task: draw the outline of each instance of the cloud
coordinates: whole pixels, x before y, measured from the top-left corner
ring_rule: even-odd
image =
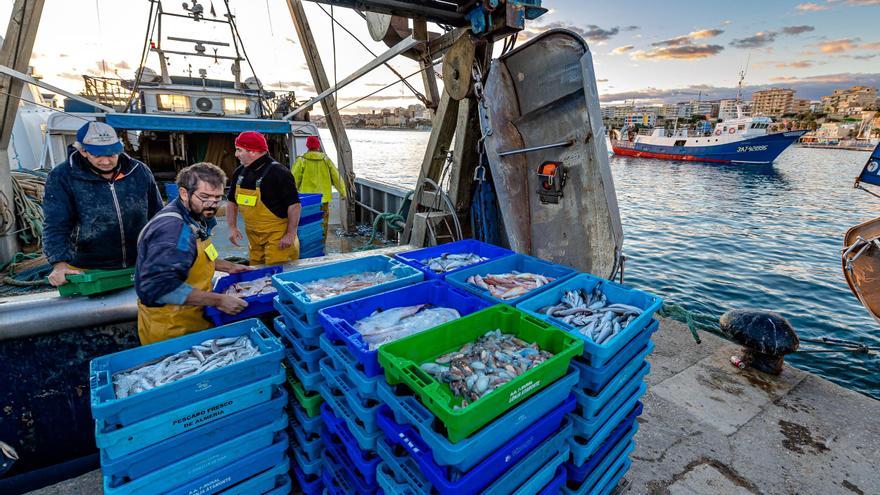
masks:
[[[818,47],[822,53],[840,53],[854,50],[858,48],[857,42],[860,41],[858,37],[851,39],[842,39],[826,41],[819,43]]]
[[[629,44],[631,45],[626,45],[618,47],[612,50],[611,53],[612,54],[616,55],[623,54],[634,49],[634,45]]]
[[[691,39],[686,35],[682,35],[684,36],[680,36],[652,43],[652,46],[680,46],[684,45],[691,44]]]
[[[725,32],[721,29],[704,29],[700,30],[691,32],[688,36],[692,39],[702,39],[715,37]]]
[[[846,0],[846,4],[852,6],[876,6],[880,5],[880,0]],[[829,2],[835,1],[837,0],[829,0]]]
[[[690,44],[679,46],[668,46],[655,48],[647,51],[637,51],[632,54],[633,60],[662,59],[696,59],[709,57],[719,53],[725,48],[719,45],[697,44]]]
[[[274,89],[278,89],[287,91],[292,90],[297,91],[312,92],[316,92],[313,85],[314,84],[300,81],[277,81],[269,85]]]
[[[796,10],[804,12],[811,12],[828,10],[832,7],[825,5],[821,5],[814,3],[809,2],[807,3],[803,3],[796,6]]]
[[[519,39],[524,40],[529,39],[539,34],[552,29],[567,29],[575,32],[590,42],[599,42],[606,41],[611,38],[620,33],[621,27],[614,27],[606,29],[599,26],[591,24],[584,27],[577,26],[573,24],[557,21],[542,25],[531,25],[519,33]],[[622,29],[628,31],[639,28],[637,26],[628,26]]]
[[[608,79],[597,79],[596,82],[599,83],[603,83],[608,82]]]
[[[628,26],[621,28],[621,30],[626,31],[632,31],[640,29],[640,27],[635,25],[631,25],[629,26]]]
[[[781,31],[783,34],[790,35],[798,35],[807,32],[811,32],[815,30],[815,26],[803,25],[799,25],[795,26],[791,26],[783,27]]]
[[[82,75],[74,72],[63,72],[57,74],[57,77],[64,79],[76,80],[77,81],[82,82]]]
[[[730,46],[737,48],[758,48],[770,45],[775,39],[778,34],[770,30],[765,32],[759,32],[752,36],[739,39],[735,39],[730,42]]]
[[[787,68],[792,68],[799,69],[812,67],[815,62],[807,60],[801,60],[803,61],[782,62],[775,64],[775,67],[780,69]]]
[[[862,60],[869,60],[874,58],[880,56],[880,54],[876,53],[875,54],[865,55],[857,55],[852,57],[853,59]]]

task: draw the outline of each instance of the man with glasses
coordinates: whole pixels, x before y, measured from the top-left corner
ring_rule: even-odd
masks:
[[[247,131],[240,134],[235,141],[235,155],[242,165],[233,172],[228,199],[226,218],[230,233],[229,239],[235,246],[244,238],[236,225],[239,210],[244,220],[249,247],[250,265],[271,265],[299,259],[299,243],[297,232],[301,209],[298,193],[294,179],[289,170],[273,159],[268,153],[268,145],[263,135],[257,132]]]
[[[211,231],[216,225],[215,213],[223,199],[226,176],[220,168],[210,163],[196,163],[180,171],[176,180],[180,195],[159,212],[142,231],[138,240],[138,253],[135,277],[135,286],[138,297],[138,334],[143,345],[210,328],[210,324],[203,316],[203,306],[213,306],[225,313],[232,315],[240,313],[248,304],[238,297],[212,292],[212,280],[215,270],[230,273],[244,272],[248,267],[221,259],[211,241]]]
[[[123,146],[113,127],[101,122],[88,122],[79,129],[76,136],[75,148],[66,161],[53,168],[47,179],[42,207],[44,214],[43,250],[53,268],[48,278],[53,287],[67,283],[66,276],[90,269],[120,269],[133,266],[136,259],[136,242],[138,234],[152,216],[162,208],[163,204],[153,174],[145,164],[123,153]]]

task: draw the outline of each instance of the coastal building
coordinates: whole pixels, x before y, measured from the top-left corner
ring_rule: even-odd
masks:
[[[791,113],[795,114],[806,113],[811,111],[811,104],[810,100],[804,99],[793,99],[790,111],[785,113]]]
[[[723,121],[725,121],[737,118],[738,115],[737,110],[737,100],[733,99],[720,100],[719,105],[718,118]]]
[[[756,116],[780,117],[787,113],[792,113],[792,109],[794,102],[795,89],[785,88],[775,88],[773,89],[758,91],[754,92],[752,97],[753,113]]]
[[[864,109],[873,109],[877,107],[878,103],[878,95],[877,88],[864,86],[853,86],[846,89],[834,89],[831,95],[821,97],[825,113],[842,115],[846,116],[859,114]]]
[[[656,113],[652,112],[643,112],[638,113],[633,113],[624,117],[624,124],[630,126],[638,124],[643,126],[652,127],[656,124],[657,117]]]

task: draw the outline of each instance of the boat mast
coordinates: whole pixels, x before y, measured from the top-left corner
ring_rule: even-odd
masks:
[[[742,103],[742,85],[747,73],[748,68],[750,59],[750,53],[749,55],[745,67],[740,71],[739,75],[739,79],[737,89],[736,103],[737,117],[738,119],[743,118]]]

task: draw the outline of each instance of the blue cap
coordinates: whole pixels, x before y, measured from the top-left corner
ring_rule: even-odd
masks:
[[[95,156],[104,156],[120,154],[123,150],[123,146],[113,127],[105,123],[99,122],[88,122],[79,129],[76,136],[76,139],[82,149]]]

